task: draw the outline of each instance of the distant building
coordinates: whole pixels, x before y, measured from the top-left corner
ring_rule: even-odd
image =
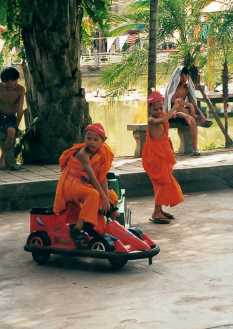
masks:
[[[213,1],[209,1],[211,2],[200,11],[204,14],[202,15],[207,15],[211,13],[215,13],[223,11],[226,11],[232,8],[232,0],[217,0]]]

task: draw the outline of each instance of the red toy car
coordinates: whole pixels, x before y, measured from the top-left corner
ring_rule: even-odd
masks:
[[[149,264],[152,264],[152,258],[159,253],[160,249],[148,235],[143,233],[141,229],[137,227],[126,228],[117,221],[106,219],[106,223],[104,229],[104,234],[97,238],[89,236],[89,248],[84,250],[82,249],[79,250],[70,236],[70,225],[74,223],[77,217],[72,210],[68,210],[59,216],[55,215],[50,208],[35,208],[31,210],[30,223],[30,234],[24,247],[25,251],[31,252],[34,260],[40,264],[46,264],[51,254],[57,254],[71,256],[102,258],[108,259],[114,269],[121,269],[129,260],[133,260],[145,258],[149,258]]]

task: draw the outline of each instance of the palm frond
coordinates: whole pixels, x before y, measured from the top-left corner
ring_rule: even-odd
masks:
[[[127,23],[129,24],[125,24],[114,29],[109,32],[109,35],[114,36],[118,36],[126,33],[130,30],[144,30],[145,26],[144,24],[132,23]]]
[[[132,84],[139,80],[141,75],[146,73],[147,69],[147,50],[138,46],[133,49],[133,51],[125,56],[120,64],[116,64],[109,67],[103,72],[102,76],[102,80],[104,85],[107,89],[108,93],[112,96],[118,96],[124,93],[130,86]]]

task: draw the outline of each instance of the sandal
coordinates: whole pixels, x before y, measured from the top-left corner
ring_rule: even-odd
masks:
[[[212,126],[213,122],[210,120],[205,120],[205,121],[200,123],[200,125],[199,123],[200,127],[203,127],[208,128]]]
[[[197,151],[193,151],[192,156],[200,156],[202,154],[200,152],[196,150]]]
[[[155,224],[168,224],[172,221],[171,220],[164,218],[149,218],[149,221]]]
[[[175,218],[172,214],[162,211],[163,215],[166,216],[167,219],[175,219]]]

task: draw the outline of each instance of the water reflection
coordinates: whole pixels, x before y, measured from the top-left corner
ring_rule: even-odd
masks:
[[[108,143],[111,147],[115,155],[122,156],[133,155],[135,147],[135,142],[131,133],[133,132],[127,131],[127,124],[134,123],[146,122],[146,106],[145,102],[139,101],[124,102],[122,101],[116,101],[114,102],[95,103],[91,102],[90,105],[90,113],[93,120],[94,121],[100,122],[104,125],[107,132],[108,139]]]
[[[127,131],[127,124],[146,122],[147,115],[146,114],[147,109],[145,100],[138,100],[138,95],[145,98],[146,91],[145,88],[146,82],[144,77],[137,85],[136,88],[136,93],[133,91],[126,94],[126,101],[119,99],[112,100],[108,98],[98,97],[93,97],[97,94],[97,89],[100,89],[100,94],[103,95],[99,77],[87,77],[82,80],[87,94],[91,95],[91,100],[89,101],[90,109],[90,114],[94,122],[101,122],[104,126],[106,130],[108,138],[107,142],[111,147],[116,156],[126,156],[134,154],[135,146],[135,141],[131,131]],[[132,100],[135,94],[136,100]]]

